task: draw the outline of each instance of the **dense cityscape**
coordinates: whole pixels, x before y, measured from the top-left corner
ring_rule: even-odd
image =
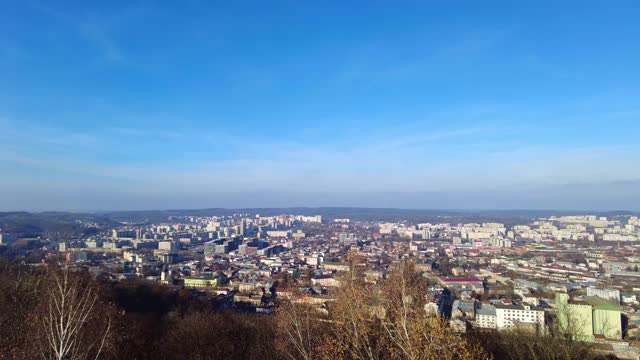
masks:
[[[469,223],[449,223],[444,215],[438,223],[415,223],[404,220],[391,222],[292,214],[268,216],[248,212],[216,216],[189,215],[171,215],[161,222],[98,224],[92,220],[74,220],[86,235],[42,234],[35,238],[21,238],[19,234],[2,232],[0,252],[31,267],[68,266],[109,282],[129,282],[135,280],[158,284],[172,291],[187,290],[195,297],[206,297],[213,310],[272,315],[282,301],[304,303],[328,314],[344,273],[349,271],[350,261],[356,256],[367,282],[374,284],[387,279],[393,267],[404,261],[410,261],[426,286],[424,312],[447,319],[449,327],[459,333],[485,331],[538,333],[548,331],[552,324],[568,326],[568,313],[575,314],[574,330],[581,341],[597,344],[601,352],[615,354],[622,358],[638,358],[640,339],[640,218],[629,215],[598,216],[588,215],[565,215],[534,218],[507,225],[497,222]]]
[[[640,360],[640,0],[593,1],[299,1],[27,0],[2,2],[0,13],[0,360]]]

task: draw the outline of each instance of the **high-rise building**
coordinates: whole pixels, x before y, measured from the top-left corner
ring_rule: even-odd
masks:
[[[121,230],[119,231],[114,229],[113,231],[112,229],[112,238],[127,239],[136,239],[137,237],[137,232],[134,230]]]

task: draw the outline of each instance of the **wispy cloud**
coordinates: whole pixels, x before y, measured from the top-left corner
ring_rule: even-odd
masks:
[[[568,68],[554,63],[541,57],[540,55],[534,54],[530,54],[525,59],[525,60],[531,68],[538,71],[542,76],[563,80],[581,80],[584,76],[579,69],[574,66],[573,68]]]
[[[381,192],[388,191],[491,191],[497,189],[521,189],[533,186],[559,186],[587,179],[608,182],[640,179],[640,155],[636,146],[607,147],[594,145],[568,148],[562,144],[534,147],[528,142],[502,142],[501,137],[510,136],[517,140],[521,133],[516,124],[510,127],[488,120],[481,121],[468,114],[473,121],[451,121],[460,113],[453,113],[426,123],[405,121],[391,129],[374,129],[362,130],[344,141],[337,142],[330,138],[309,143],[299,139],[228,135],[212,127],[199,129],[139,127],[111,127],[82,132],[53,127],[34,126],[16,121],[0,120],[0,140],[3,144],[0,161],[4,174],[11,174],[13,165],[36,169],[43,173],[69,175],[57,185],[71,187],[90,178],[121,186],[128,191],[158,195],[178,191],[190,194],[206,194],[216,191]],[[490,119],[495,113],[478,110]],[[460,153],[453,157],[452,150]]]
[[[117,42],[111,33],[105,19],[98,17],[77,16],[36,0],[29,0],[27,3],[35,10],[51,18],[71,31],[75,33],[93,47],[108,61],[114,63],[122,63],[126,61],[126,55],[122,48]]]
[[[96,47],[110,61],[116,63],[123,63],[126,59],[124,52],[111,35],[110,35],[105,27],[94,20],[83,22],[77,25],[79,30],[80,34]]]
[[[173,139],[183,137],[186,135],[179,131],[164,130],[144,128],[126,127],[115,127],[107,130],[116,133],[120,135],[140,137],[150,137],[164,139],[168,138]]]
[[[368,43],[351,50],[337,69],[334,77],[338,81],[374,83],[380,81],[387,81],[410,80],[440,74],[443,67],[463,61],[467,62],[498,46],[508,35],[509,31],[502,29],[488,29],[469,32],[459,33],[446,39],[435,37],[428,32],[416,37],[419,44],[408,53],[389,50],[390,44],[379,42]]]

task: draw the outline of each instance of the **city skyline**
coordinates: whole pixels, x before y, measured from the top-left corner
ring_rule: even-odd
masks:
[[[637,18],[640,7],[631,1],[616,4],[538,3],[528,8],[505,3],[440,6],[423,4],[337,3],[210,4],[196,1],[178,5],[152,2],[95,4],[26,2],[8,4],[0,20],[0,210],[97,210],[332,206],[463,209],[640,210],[640,106],[640,80]]]

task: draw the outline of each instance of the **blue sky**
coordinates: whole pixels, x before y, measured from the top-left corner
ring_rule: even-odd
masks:
[[[516,6],[514,2],[292,1],[102,1],[4,1],[0,15],[0,210],[68,210],[296,206],[348,206],[494,209],[525,208],[610,210],[614,209],[640,210],[640,28],[640,4],[636,1],[598,1],[532,2]]]

